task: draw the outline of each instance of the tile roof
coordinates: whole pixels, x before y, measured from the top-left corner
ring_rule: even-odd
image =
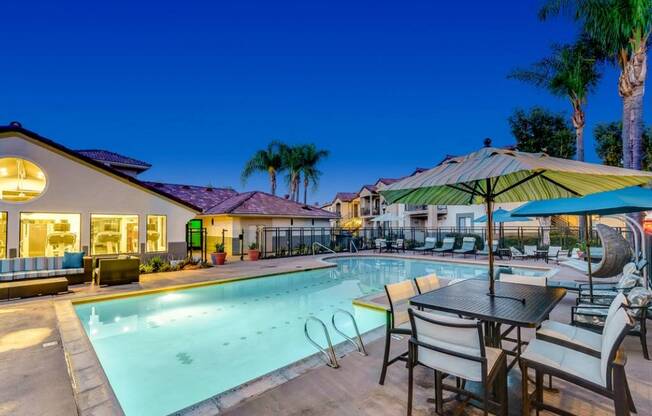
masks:
[[[135,167],[144,168],[143,170],[150,168],[152,165],[148,163],[110,151],[98,149],[89,149],[85,150],[77,150],[76,152],[88,157],[97,161],[109,163],[109,164],[114,163],[122,165],[126,165]]]
[[[208,209],[228,199],[238,195],[237,191],[227,188],[212,188],[212,187],[177,184],[154,182],[143,182],[153,188],[161,191],[199,207],[203,211]]]
[[[305,205],[260,191],[254,191],[241,193],[229,198],[206,210],[202,213],[209,215],[229,214],[234,215],[251,215],[272,216],[293,217],[324,218],[329,219],[338,217],[336,214],[322,209],[318,207]]]
[[[377,188],[376,185],[366,184],[367,185],[363,185],[360,190],[359,193],[364,189],[368,189],[369,191],[373,193],[373,192],[377,192]]]
[[[339,199],[344,202],[349,202],[358,197],[358,193],[348,192],[338,192],[333,200]]]

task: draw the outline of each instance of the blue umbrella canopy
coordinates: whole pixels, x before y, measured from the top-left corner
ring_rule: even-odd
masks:
[[[520,217],[516,218],[512,216],[510,211],[500,208],[493,212],[493,221],[496,223],[521,222],[530,220],[530,218],[526,218]],[[485,215],[474,220],[475,223],[483,223],[487,221],[487,216]]]
[[[547,200],[532,201],[512,211],[510,216],[517,217],[531,216],[536,217],[542,217],[556,215],[607,215],[637,212],[652,210],[652,189],[637,187],[629,187],[618,190],[596,193],[577,198],[563,198]]]

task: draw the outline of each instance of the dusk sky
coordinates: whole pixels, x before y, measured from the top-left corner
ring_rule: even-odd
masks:
[[[569,113],[569,102],[505,77],[513,68],[530,64],[548,54],[550,43],[572,41],[577,27],[564,17],[541,23],[536,16],[538,1],[465,2],[389,1],[161,1],[128,2],[55,1],[4,1],[0,35],[3,59],[0,69],[0,125],[17,119],[23,126],[73,149],[105,148],[154,164],[142,179],[269,191],[267,177],[261,174],[242,186],[239,173],[249,156],[274,138],[291,143],[312,142],[332,153],[322,168],[324,173],[319,189],[309,197],[310,202],[331,200],[336,191],[354,191],[380,177],[398,177],[409,173],[416,167],[432,167],[447,154],[463,154],[481,147],[483,138],[492,137],[496,146],[514,143],[506,120],[515,108],[539,105]],[[587,114],[587,160],[597,161],[591,133],[595,123],[619,120],[622,108],[616,85],[618,71],[608,66],[598,91],[590,98]],[[652,103],[649,90],[645,100],[645,119],[650,120]]]

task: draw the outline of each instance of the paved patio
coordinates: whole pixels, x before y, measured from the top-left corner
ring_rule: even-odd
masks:
[[[76,409],[53,304],[63,300],[106,294],[162,289],[179,285],[288,272],[328,266],[318,256],[269,260],[257,262],[236,262],[220,267],[200,270],[147,275],[142,276],[141,283],[111,288],[94,288],[87,285],[74,287],[71,294],[0,303],[0,415],[75,415]],[[376,341],[369,345],[370,357],[351,354],[341,360],[342,368],[335,370],[324,367],[309,372],[300,377],[229,409],[228,414],[295,415],[395,415],[404,413],[406,390],[406,370],[398,364],[390,369],[386,386],[382,387],[377,384],[383,342]],[[652,416],[652,364],[643,360],[638,341],[629,337],[626,344],[629,359],[627,370],[639,414]],[[563,391],[558,395],[548,397],[553,402],[560,402],[577,414],[611,415],[607,402],[591,394],[564,388],[561,382],[556,382]],[[416,414],[432,414],[431,407],[424,399],[431,394],[432,377],[424,371],[417,371]],[[518,371],[512,371],[511,406],[517,413],[520,384]],[[553,313],[553,318],[565,322],[569,320],[569,307],[574,301],[571,295]],[[558,277],[568,279],[580,279],[582,275],[564,267]],[[544,262],[512,262],[521,265],[545,266]],[[381,303],[385,300],[381,297],[375,300]],[[416,256],[421,259],[430,257]]]

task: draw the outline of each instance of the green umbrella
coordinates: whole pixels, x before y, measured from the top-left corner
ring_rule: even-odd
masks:
[[[399,181],[380,192],[388,203],[460,205],[485,203],[488,218],[487,225],[488,245],[492,247],[493,233],[493,203],[498,202],[517,202],[568,197],[574,197],[648,183],[652,178],[652,172],[645,172],[552,157],[544,153],[529,153],[506,149],[490,147],[490,140],[486,140],[484,148],[464,156],[452,158],[431,169]],[[494,256],[490,249],[489,254],[489,294],[494,297]]]

